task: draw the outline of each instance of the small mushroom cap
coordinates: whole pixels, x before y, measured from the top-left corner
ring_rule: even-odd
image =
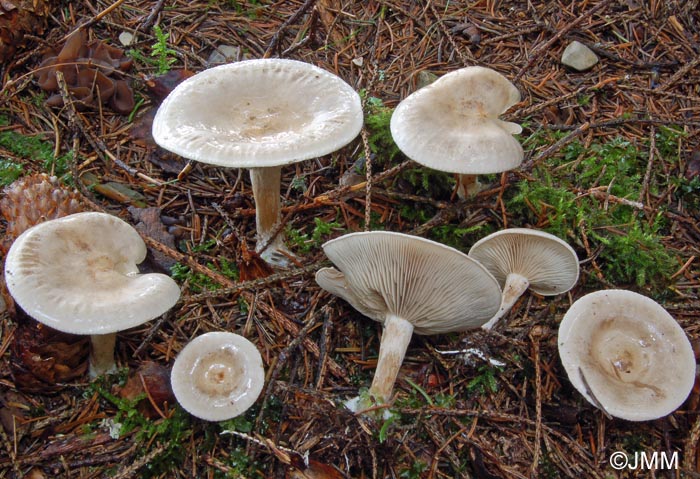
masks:
[[[200,335],[187,344],[178,355],[174,363],[171,374],[171,381],[174,394],[182,407],[194,416],[210,421],[220,421],[232,418],[245,412],[255,402],[263,388],[265,375],[261,356],[257,348],[246,338],[230,332],[211,332]]]
[[[572,384],[589,402],[604,409],[613,416],[632,421],[652,420],[669,414],[682,405],[692,389],[695,380],[696,366],[692,347],[682,328],[666,310],[653,300],[637,293],[624,290],[604,290],[588,294],[575,302],[565,315],[559,327],[558,340],[559,355]]]
[[[316,281],[324,289],[343,298],[361,313],[382,323],[388,314],[396,315],[412,323],[417,334],[439,334],[479,327],[495,314],[501,302],[501,290],[493,276],[480,264],[460,251],[426,239],[400,233],[377,231],[346,234],[322,245],[326,254],[340,270],[325,267],[317,272]]]
[[[163,314],[178,301],[180,293],[178,285],[171,277],[161,274],[140,274],[136,265],[145,259],[147,251],[145,244],[135,229],[117,217],[100,212],[83,212],[44,222],[29,228],[14,241],[6,257],[5,276],[8,289],[15,300],[31,317],[57,330],[75,334],[108,334],[134,327]]]
[[[437,170],[462,174],[478,174],[495,173],[512,169],[520,165],[524,157],[523,147],[512,135],[520,133],[522,129],[519,125],[501,120],[497,117],[521,99],[516,87],[500,74],[488,68],[472,66],[447,73],[433,83],[418,90],[399,103],[392,116],[390,123],[391,133],[398,147],[411,159],[423,165]]]
[[[182,82],[168,95],[159,108],[153,122],[153,137],[160,146],[189,159],[221,166],[249,168],[283,165],[328,154],[349,143],[360,131],[363,121],[360,97],[348,84],[334,74],[305,62],[282,59],[259,59],[226,64],[203,71]]]
[[[579,274],[579,266],[577,254],[566,242],[555,236],[545,232],[523,228],[509,228],[492,234],[476,242],[469,251],[469,256],[477,260],[493,274],[503,287],[509,273],[515,273],[525,277],[530,283],[530,289],[539,294],[546,296],[561,294],[569,290],[576,284]]]

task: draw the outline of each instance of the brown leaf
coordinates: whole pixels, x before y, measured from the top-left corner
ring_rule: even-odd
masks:
[[[119,392],[120,397],[131,400],[136,398],[145,393],[148,396],[140,401],[137,408],[145,417],[153,419],[160,417],[160,412],[162,412],[170,405],[174,404],[175,399],[170,382],[170,369],[157,363],[150,361],[144,361],[135,372],[130,375],[125,384]]]
[[[334,467],[309,458],[307,466],[302,461],[299,465],[292,461],[292,467],[287,472],[286,477],[289,479],[344,479],[343,475]]]
[[[194,72],[186,69],[175,69],[159,76],[146,78],[145,83],[147,88],[156,101],[160,102],[180,83],[186,79],[194,75]]]
[[[0,62],[5,63],[12,59],[17,49],[23,46],[25,35],[38,35],[42,33],[46,27],[46,18],[48,10],[48,6],[44,0],[3,0],[0,4]]]
[[[249,250],[245,241],[241,241],[240,246],[239,277],[240,281],[247,281],[266,277],[274,273],[274,271],[271,266],[267,263],[254,251]]]
[[[25,398],[19,394],[11,390],[0,391],[0,424],[9,437],[16,437],[21,439],[28,429],[26,422],[29,418],[21,406],[25,403]]]
[[[691,152],[690,159],[687,165],[685,173],[686,178],[690,180],[699,176],[700,176],[700,148],[696,148]]]
[[[136,223],[134,226],[139,232],[172,249],[176,248],[175,241],[175,237],[168,231],[161,218],[161,209],[156,207],[139,208],[131,206],[128,210]],[[177,261],[157,251],[150,250],[155,267],[164,271],[170,271],[170,269]]]

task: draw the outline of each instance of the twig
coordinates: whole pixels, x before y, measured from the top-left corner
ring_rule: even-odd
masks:
[[[551,46],[571,30],[598,11],[608,6],[613,0],[603,0],[586,12],[574,20],[568,23],[551,38],[541,46],[533,52],[530,53],[528,61],[518,72],[513,81],[515,82],[521,79],[523,76],[532,65],[539,60],[541,56],[549,51]]]
[[[136,176],[150,183],[161,186],[162,182],[154,179],[140,172],[136,169],[127,165],[109,151],[104,142],[95,135],[87,124],[77,112],[75,106],[69,93],[65,79],[61,71],[56,70],[56,76],[61,96],[67,108],[67,113],[70,121],[81,131],[83,135],[106,164],[106,159],[111,160],[115,164],[131,175]],[[79,178],[75,178],[76,182],[79,182]]]
[[[126,479],[134,476],[139,469],[148,464],[165,451],[169,447],[170,443],[166,443],[158,446],[145,455],[134,461],[130,465],[114,476],[112,476],[112,479]]]
[[[366,186],[366,182],[362,182],[357,184],[339,187],[324,194],[318,196],[313,199],[313,203],[324,203],[343,196],[347,194],[356,192],[365,188]],[[378,183],[397,174],[407,167],[413,164],[412,160],[407,160],[383,172],[378,174],[372,178],[372,183]]]
[[[665,91],[673,85],[680,79],[686,77],[689,72],[700,64],[700,56],[696,56],[692,61],[684,65],[674,73],[668,81],[661,85],[656,89],[659,91]]]
[[[309,8],[315,4],[317,0],[306,0],[302,6],[279,27],[273,36],[262,58],[269,58],[274,50],[277,48],[284,32],[288,26],[296,22]]]
[[[643,202],[647,194],[648,190],[653,166],[655,157],[656,147],[656,130],[654,125],[651,125],[650,134],[649,157],[645,174],[643,180],[638,200],[641,204]]]
[[[80,29],[85,29],[98,22],[102,20],[106,16],[118,8],[126,0],[117,0],[106,8],[97,14],[74,29],[68,34],[64,38],[64,40],[74,33],[76,31]]]

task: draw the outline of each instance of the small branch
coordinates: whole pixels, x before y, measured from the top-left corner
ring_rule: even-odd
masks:
[[[520,70],[513,80],[515,82],[521,79],[532,65],[539,60],[541,56],[549,51],[552,45],[560,39],[571,30],[598,11],[608,6],[613,0],[603,0],[586,12],[584,13],[574,20],[568,23],[551,38],[536,50],[529,55],[528,61]]]
[[[308,9],[315,4],[317,0],[306,0],[302,6],[280,26],[273,36],[262,58],[269,58],[278,46],[284,32],[288,26],[297,22],[300,17],[305,14]]]

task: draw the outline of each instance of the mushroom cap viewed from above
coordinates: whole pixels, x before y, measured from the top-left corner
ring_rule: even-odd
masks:
[[[171,381],[174,394],[182,407],[194,416],[210,421],[220,421],[232,418],[245,412],[255,402],[263,388],[265,375],[261,356],[257,348],[246,338],[230,332],[210,332],[201,335],[189,342],[176,357],[171,373]]]
[[[445,74],[434,82],[414,92],[399,103],[392,116],[390,123],[391,134],[398,147],[411,159],[425,166],[446,172],[473,175],[502,172],[515,168],[520,165],[524,157],[523,147],[512,135],[521,133],[521,127],[517,124],[500,120],[498,116],[520,101],[520,94],[517,88],[498,72],[484,67],[470,66]]]
[[[382,323],[388,315],[394,315],[409,321],[417,334],[439,334],[477,328],[495,313],[500,303],[501,290],[493,276],[479,263],[456,249],[422,238],[396,232],[375,231],[348,234],[329,241],[322,246],[326,255],[339,268],[323,268],[317,272],[316,281],[324,289],[343,298],[361,313]]]
[[[526,277],[529,283],[529,288],[540,295],[549,296],[563,293],[571,289],[577,282],[579,275],[578,257],[569,244],[557,237],[546,232],[524,228],[508,228],[489,235],[476,242],[469,251],[469,256],[477,260],[492,273],[503,287],[509,274],[514,273]]]
[[[26,313],[43,324],[64,332],[78,334],[103,335],[134,327],[159,316],[172,307],[179,299],[180,289],[173,279],[163,273],[140,274],[136,265],[145,259],[147,251],[145,244],[135,229],[118,217],[98,212],[84,212],[41,223],[28,229],[15,240],[6,256],[5,275],[8,291]]]
[[[363,117],[360,98],[353,88],[336,75],[308,63],[285,59],[256,59],[227,64],[205,70],[180,83],[161,104],[153,121],[153,137],[160,146],[189,159],[220,166],[248,168],[278,166],[324,155],[339,149],[356,137],[362,127]]]
[[[559,327],[558,344],[560,358],[570,380],[577,390],[592,404],[613,416],[632,421],[652,420],[669,414],[681,406],[688,396],[695,382],[696,366],[692,347],[684,331],[672,316],[660,305],[648,297],[627,290],[604,290],[591,293],[578,299],[566,313]]]

